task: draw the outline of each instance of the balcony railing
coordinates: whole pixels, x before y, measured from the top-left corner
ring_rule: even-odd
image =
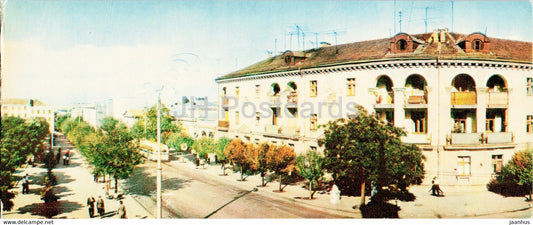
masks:
[[[277,125],[273,125],[267,124],[265,127],[265,133],[272,134],[280,134],[281,132],[281,130],[279,126]]]
[[[488,132],[483,134],[485,143],[488,144],[497,144],[512,143],[514,138],[512,132]]]
[[[229,121],[225,121],[219,120],[218,123],[219,130],[228,130],[229,128]]]
[[[222,107],[228,107],[229,105],[229,98],[224,96],[221,97]]]
[[[282,126],[281,129],[281,134],[289,136],[298,136],[300,133],[300,129],[296,126]]]
[[[427,134],[408,134],[408,135],[401,138],[402,142],[413,144],[429,144],[431,140],[429,135]]]
[[[481,134],[479,133],[452,133],[448,136],[447,141],[452,145],[476,145],[480,144]]]
[[[296,91],[294,91],[290,92],[287,96],[287,103],[296,104],[298,104],[298,95]]]
[[[280,100],[280,96],[278,95],[274,95],[276,96],[270,96],[269,99],[270,104],[275,105],[277,105],[281,103]]]
[[[476,92],[452,92],[451,95],[451,105],[476,105],[477,103],[477,96]]]
[[[492,106],[502,106],[506,107],[508,104],[508,93],[506,92],[488,92],[488,103],[489,107]]]
[[[380,92],[376,93],[376,104],[394,104],[394,92],[390,91],[388,92]]]

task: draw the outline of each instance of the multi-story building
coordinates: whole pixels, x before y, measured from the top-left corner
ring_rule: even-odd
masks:
[[[390,38],[323,47],[298,52],[288,51],[238,71],[217,78],[221,100],[219,111],[218,135],[242,139],[257,143],[265,141],[292,146],[296,152],[303,152],[309,149],[321,149],[317,142],[324,130],[319,125],[341,117],[350,117],[356,114],[355,105],[361,105],[393,125],[404,129],[408,135],[402,141],[419,145],[427,159],[425,165],[427,183],[434,176],[440,176],[443,184],[485,184],[500,171],[504,162],[508,161],[516,151],[533,147],[533,102],[532,43],[488,37],[480,33],[465,34],[451,33],[444,29],[429,33],[413,35],[400,33]]]
[[[40,101],[36,99],[2,99],[2,113],[1,111],[3,117],[9,117],[7,116],[17,117],[25,119],[35,117],[40,117],[45,118],[50,125],[50,131],[54,130],[55,119],[54,118],[55,112],[54,107],[47,105]]]

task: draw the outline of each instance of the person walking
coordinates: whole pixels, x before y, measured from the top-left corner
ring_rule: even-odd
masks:
[[[432,195],[436,196],[440,196],[442,194],[442,190],[440,188],[440,182],[438,178],[438,177],[435,176],[432,181],[432,185],[431,192],[432,190]]]
[[[104,201],[101,196],[99,196],[97,202],[97,209],[100,216],[100,217],[104,217],[103,216],[105,212]]]
[[[120,205],[117,211],[118,211],[119,218],[121,219],[125,219],[126,217],[126,212],[125,205],[124,205],[122,200],[120,200]]]
[[[92,196],[90,196],[87,200],[87,206],[89,207],[88,210],[90,218],[94,218],[95,201],[94,197]]]
[[[28,174],[26,174],[21,181],[22,190],[22,194],[26,194],[27,187],[26,186],[28,183]]]
[[[28,194],[29,194],[29,187],[30,183],[29,176],[30,175],[26,174],[25,179],[25,184],[24,182],[23,186],[25,189],[25,193]]]

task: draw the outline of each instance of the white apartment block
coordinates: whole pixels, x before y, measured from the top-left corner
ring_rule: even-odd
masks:
[[[391,38],[359,42],[335,46],[329,46],[297,52],[289,51],[230,74],[217,78],[221,100],[217,135],[237,138],[256,143],[265,141],[292,146],[298,154],[312,148],[322,150],[317,142],[324,130],[318,126],[334,119],[356,115],[355,104],[361,105],[393,125],[404,129],[407,134],[402,141],[415,144],[421,148],[425,157],[426,183],[430,182],[432,177],[438,175],[442,183],[448,185],[484,185],[500,171],[503,164],[510,160],[514,152],[533,147],[533,84],[532,43],[492,38],[479,33],[465,34],[450,33],[445,29],[423,34],[413,35],[401,33]]]
[[[26,119],[34,117],[40,117],[45,118],[50,125],[50,131],[53,131],[55,122],[54,116],[55,110],[53,106],[49,106],[38,100],[34,99],[2,99],[1,105],[1,115],[4,117],[9,117],[7,116],[16,117]]]

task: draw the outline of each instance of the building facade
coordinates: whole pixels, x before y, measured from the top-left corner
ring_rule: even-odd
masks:
[[[34,117],[41,117],[45,119],[49,124],[51,133],[54,129],[55,119],[55,110],[53,106],[49,106],[38,100],[34,99],[2,99],[2,109],[1,113],[2,117],[9,117],[7,116],[16,117],[26,119]]]
[[[533,147],[533,98],[532,43],[492,38],[477,32],[469,35],[450,33],[445,29],[430,33],[414,35],[402,33],[390,38],[323,47],[299,52],[288,51],[238,71],[217,78],[221,100],[219,107],[218,135],[257,143],[265,141],[292,146],[298,154],[312,148],[321,150],[317,142],[324,130],[319,126],[337,118],[356,116],[356,105],[360,105],[393,125],[404,129],[408,135],[402,141],[419,145],[427,159],[425,163],[426,183],[430,182],[433,176],[439,176],[444,185],[468,185],[485,184],[500,171],[504,163],[511,159],[514,152]]]

